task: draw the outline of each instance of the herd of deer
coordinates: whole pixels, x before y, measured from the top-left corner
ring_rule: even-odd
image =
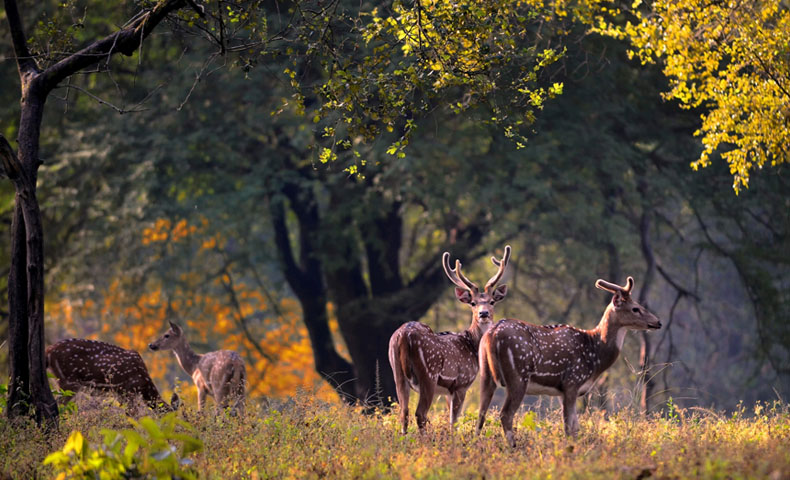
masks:
[[[100,341],[71,338],[57,342],[46,349],[46,364],[57,379],[60,389],[76,392],[86,389],[117,395],[122,401],[129,402],[140,396],[150,408],[158,411],[173,411],[180,405],[180,398],[174,393],[169,405],[162,399],[139,353]],[[179,325],[170,322],[170,328],[159,338],[148,345],[150,350],[173,350],[178,362],[182,368],[193,380],[197,389],[199,410],[204,409],[206,394],[214,397],[218,411],[230,408],[230,414],[243,414],[246,374],[244,362],[237,352],[226,350],[197,354],[191,348]]]
[[[526,394],[561,396],[566,435],[575,436],[579,429],[576,407],[577,397],[587,393],[602,373],[614,363],[622,347],[627,330],[660,329],[661,323],[655,316],[632,299],[633,278],[629,276],[625,287],[602,280],[596,280],[595,287],[612,293],[613,297],[598,325],[593,330],[584,330],[566,325],[536,325],[513,319],[505,319],[493,324],[494,305],[507,295],[507,285],[497,286],[509,262],[511,247],[505,246],[503,259],[491,258],[498,270],[482,290],[462,273],[460,261],[456,260],[455,268],[451,268],[449,252],[445,252],[442,259],[445,273],[456,286],[455,293],[456,299],[472,308],[472,320],[468,329],[459,333],[435,333],[427,326],[418,322],[408,322],[395,331],[389,342],[389,360],[393,371],[400,408],[401,432],[406,433],[409,421],[408,414],[409,388],[420,393],[415,413],[418,429],[424,430],[427,420],[427,414],[436,393],[447,394],[451,426],[455,423],[467,392],[479,371],[481,398],[476,431],[481,430],[497,384],[506,388],[506,397],[500,415],[501,422],[507,442],[514,447],[513,417]]]
[[[513,319],[493,321],[495,304],[506,297],[507,285],[498,285],[510,260],[511,248],[506,245],[502,259],[490,258],[498,269],[481,290],[462,273],[460,260],[452,269],[448,251],[442,257],[444,271],[455,286],[456,299],[472,308],[472,320],[469,328],[459,333],[434,333],[427,325],[414,321],[406,322],[391,335],[388,354],[394,377],[400,410],[401,432],[407,432],[410,388],[420,393],[415,415],[419,431],[424,431],[428,412],[436,394],[447,394],[451,425],[455,425],[469,387],[480,372],[480,407],[476,430],[481,430],[497,384],[506,388],[506,397],[500,415],[505,437],[510,446],[515,446],[513,420],[525,394],[562,396],[565,433],[575,437],[579,429],[575,400],[590,390],[602,373],[612,365],[619,355],[627,330],[659,329],[662,325],[655,316],[632,299],[633,278],[629,276],[625,287],[598,279],[594,286],[614,294],[598,325],[590,331],[566,325],[536,325]],[[140,355],[136,352],[103,342],[71,338],[47,347],[46,359],[61,388],[76,391],[86,388],[115,394],[125,400],[140,396],[151,409],[166,411],[177,409],[181,401],[175,393],[169,405],[162,399]],[[203,409],[207,395],[213,396],[218,410],[229,408],[232,414],[244,414],[246,371],[238,352],[224,350],[198,355],[191,348],[180,326],[170,321],[170,328],[159,338],[148,345],[150,350],[172,350],[182,368],[194,381],[198,394],[198,410]]]

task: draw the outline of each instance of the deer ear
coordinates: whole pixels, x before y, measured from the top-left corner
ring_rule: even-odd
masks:
[[[472,300],[472,296],[468,289],[457,287],[455,289],[455,295],[459,302],[469,304]]]
[[[182,334],[182,330],[180,326],[175,323],[171,321],[169,321],[170,326],[172,330],[178,334]]]
[[[498,302],[504,299],[507,293],[507,285],[502,285],[498,286],[494,291],[492,296],[493,296],[494,301]]]
[[[616,292],[612,300],[613,305],[618,308],[625,304],[627,300],[626,296],[619,292]]]

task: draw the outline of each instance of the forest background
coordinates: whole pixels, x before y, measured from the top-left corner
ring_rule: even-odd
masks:
[[[422,320],[437,330],[460,330],[469,323],[469,312],[455,301],[439,262],[445,249],[463,261],[469,277],[482,280],[492,274],[487,258],[509,243],[515,251],[505,280],[511,292],[496,314],[541,324],[566,323],[592,329],[610,298],[592,286],[598,277],[623,284],[627,274],[635,277],[639,299],[661,318],[665,326],[649,336],[629,334],[624,353],[598,392],[611,407],[645,400],[648,410],[672,402],[732,409],[739,403],[789,397],[790,335],[790,199],[782,157],[770,168],[742,168],[719,154],[740,149],[734,138],[713,152],[694,134],[716,109],[710,101],[690,101],[666,64],[643,64],[628,49],[641,49],[604,25],[592,31],[590,17],[562,12],[563,1],[514,21],[523,28],[490,46],[509,59],[480,72],[510,87],[489,90],[463,68],[469,52],[453,51],[455,66],[417,56],[424,70],[399,69],[422,44],[396,32],[412,10],[393,5],[344,2],[321,4],[312,22],[291,28],[295,5],[262,4],[267,15],[252,21],[235,2],[203,2],[214,19],[267,40],[255,47],[194,40],[223,30],[192,31],[200,17],[187,12],[150,37],[130,57],[109,57],[93,70],[74,76],[49,99],[42,131],[38,188],[44,227],[47,344],[71,336],[99,339],[141,352],[160,390],[168,391],[183,376],[172,356],[147,352],[145,346],[174,320],[184,324],[195,350],[235,349],[248,363],[250,398],[283,397],[306,391],[328,401],[395,397],[385,349],[391,331],[406,320]],[[22,10],[38,62],[53,62],[76,45],[115,29],[133,15],[137,3],[44,2]],[[19,127],[18,73],[9,30],[0,30],[0,133],[13,140]],[[14,185],[0,182],[0,227],[9,238],[14,206]],[[0,283],[7,280],[10,250],[2,249]],[[786,42],[776,61],[786,75]],[[7,348],[3,347],[0,360],[7,370]],[[532,76],[516,74],[527,63]],[[400,41],[387,45],[385,33]],[[383,53],[392,63],[376,63]]]

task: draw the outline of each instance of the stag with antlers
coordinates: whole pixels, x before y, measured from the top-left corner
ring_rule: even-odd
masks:
[[[100,341],[74,338],[69,338],[47,347],[45,355],[47,367],[52,371],[61,389],[77,392],[84,389],[105,393],[115,394],[120,400],[129,403],[139,395],[149,407],[160,412],[176,410],[180,403],[177,393],[172,395],[170,406],[163,400],[150,376],[147,368],[138,352]]]
[[[477,351],[481,337],[493,323],[494,305],[506,296],[507,285],[497,285],[505,271],[511,251],[510,246],[506,246],[501,260],[491,257],[498,270],[486,284],[482,291],[462,273],[460,261],[456,260],[455,269],[450,267],[450,253],[445,251],[442,260],[445,273],[456,286],[455,293],[457,300],[469,306],[472,311],[472,320],[469,328],[460,333],[444,332],[436,334],[426,325],[413,321],[404,324],[391,335],[388,354],[396,385],[396,391],[401,409],[401,431],[406,434],[408,423],[409,388],[413,389],[420,394],[415,414],[419,430],[423,431],[427,421],[427,414],[436,393],[447,395],[450,418],[450,424],[454,426],[464,401],[467,390],[476,377],[478,369]]]
[[[181,327],[173,322],[169,322],[170,327],[160,338],[149,344],[149,349],[154,351],[163,350],[173,350],[179,364],[186,373],[191,376],[197,388],[198,398],[198,410],[202,410],[205,404],[206,396],[210,395],[214,397],[218,411],[227,407],[231,407],[230,414],[244,413],[246,370],[245,365],[240,355],[236,351],[223,350],[200,354],[195,353],[190,346]]]
[[[661,327],[659,319],[630,297],[634,283],[633,278],[629,276],[625,287],[598,279],[595,287],[612,293],[613,297],[597,327],[591,330],[585,330],[566,325],[539,326],[512,319],[501,320],[483,336],[479,350],[481,401],[476,431],[481,431],[497,383],[507,388],[507,396],[500,415],[505,437],[510,445],[514,447],[513,418],[525,394],[562,396],[565,433],[572,437],[578,433],[579,425],[576,407],[577,397],[587,393],[601,374],[613,364],[619,355],[627,330],[657,329]]]

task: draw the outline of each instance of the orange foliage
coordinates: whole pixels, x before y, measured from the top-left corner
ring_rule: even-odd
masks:
[[[146,292],[135,296],[125,289],[120,280],[115,280],[103,291],[93,293],[99,301],[74,299],[65,294],[58,300],[48,302],[47,310],[58,331],[57,338],[68,336],[86,336],[112,342],[122,347],[140,352],[160,390],[167,384],[168,372],[176,372],[181,379],[185,376],[172,355],[147,351],[147,344],[165,330],[168,320],[181,322],[195,350],[199,353],[211,350],[227,349],[239,352],[247,363],[249,398],[293,395],[300,391],[308,391],[327,401],[339,401],[333,389],[316,373],[308,332],[301,319],[301,312],[298,302],[291,298],[280,298],[276,306],[270,304],[265,294],[259,289],[235,278],[234,272],[228,271],[220,275],[206,288],[201,272],[180,272],[181,286],[164,291],[161,281],[149,280]],[[178,242],[191,235],[198,237],[202,255],[210,255],[226,243],[219,234],[208,229],[208,220],[201,218],[198,225],[190,225],[184,219],[174,222],[162,218],[141,233],[143,245],[167,241]],[[336,334],[339,326],[332,316],[329,327]],[[231,302],[229,288],[237,302]],[[92,323],[97,325],[94,329],[86,328]]]

